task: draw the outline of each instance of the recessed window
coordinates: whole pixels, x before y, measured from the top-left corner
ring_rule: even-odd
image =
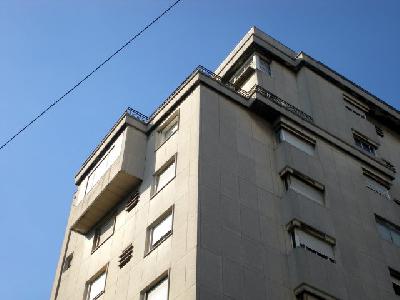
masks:
[[[178,131],[179,125],[179,116],[178,114],[174,114],[174,116],[170,117],[166,122],[166,124],[162,125],[161,129],[157,131],[157,143],[158,147],[159,147],[163,144],[173,135]]]
[[[62,271],[63,272],[67,271],[71,266],[73,257],[73,253],[72,253],[68,255],[65,259],[63,264]]]
[[[319,256],[332,262],[335,262],[335,259],[332,239],[321,233],[311,229],[307,226],[303,226],[301,227],[294,227],[290,229],[292,239],[293,247],[296,248],[303,248]]]
[[[169,162],[158,171],[157,172],[155,176],[155,182],[154,193],[158,192],[164,187],[175,177],[176,171],[176,157],[174,156]]]
[[[392,223],[380,217],[376,216],[375,218],[376,220],[378,231],[381,237],[382,238],[400,247],[400,230],[399,226],[395,225]]]
[[[354,135],[354,138],[355,144],[360,150],[369,155],[373,156],[377,155],[376,154],[377,147],[360,136]]]
[[[322,205],[324,204],[324,195],[323,191],[298,178],[294,176],[288,176],[286,179],[288,189],[290,189]]]
[[[168,276],[160,281],[155,285],[147,291],[146,291],[144,296],[144,300],[168,300],[169,288]]]
[[[343,98],[345,101],[345,107],[348,111],[362,119],[366,119],[366,112],[368,112],[369,108],[364,104],[357,100],[356,100],[349,96],[345,94],[344,93]]]
[[[109,238],[113,235],[114,231],[115,221],[115,216],[111,216],[113,217],[109,217],[98,226],[95,230],[95,234],[93,244],[93,250],[91,251],[94,251],[100,246]]]
[[[307,292],[304,292],[296,296],[296,299],[299,300],[325,300],[325,298],[321,297],[311,293]]]
[[[324,205],[324,186],[316,181],[301,173],[287,166],[282,172],[281,170],[280,176],[284,179],[285,185],[287,190],[292,190],[297,193],[302,195],[309,199],[322,205]]]
[[[164,241],[167,237],[171,235],[172,231],[172,227],[173,219],[172,210],[167,213],[169,214],[163,216],[162,218],[152,225],[150,227],[148,231],[148,251],[151,251]]]
[[[397,271],[393,269],[389,268],[390,275],[394,292],[396,295],[400,296],[400,272]]]
[[[315,143],[311,143],[310,141],[306,140],[293,132],[285,129],[281,129],[277,132],[278,142],[282,142],[284,141],[297,148],[310,155],[314,155],[315,149]]]
[[[87,283],[87,300],[94,300],[99,298],[105,291],[106,275],[106,271],[104,271]]]
[[[392,198],[390,196],[389,189],[387,186],[380,182],[376,180],[371,177],[367,176],[365,176],[366,183],[366,187],[384,197],[388,199]]]
[[[260,59],[259,70],[268,75],[271,76],[271,72],[270,63],[263,59]]]

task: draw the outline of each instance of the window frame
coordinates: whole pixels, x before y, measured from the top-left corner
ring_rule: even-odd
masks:
[[[104,217],[95,225],[94,229],[93,242],[91,254],[92,254],[114,235],[115,231],[116,219],[116,214],[117,213],[113,212]],[[113,224],[112,225],[112,231],[110,235],[101,242],[100,241],[100,237],[102,236],[98,233],[100,233],[100,229],[111,220],[112,220]]]
[[[84,299],[87,300],[94,300],[98,299],[103,295],[104,295],[106,291],[108,272],[108,264],[102,268],[97,272],[88,280],[87,281],[85,285],[85,295]],[[93,298],[92,299],[88,298],[90,297],[90,293],[93,283],[103,275],[104,274],[105,276],[103,290]]]
[[[140,300],[148,300],[148,296],[149,292],[150,292],[155,289],[155,288],[166,280],[168,281],[167,284],[168,291],[167,296],[167,300],[170,298],[170,270],[168,270],[164,272],[159,276],[155,279],[142,290],[140,294]]]
[[[397,225],[377,215],[375,215],[375,219],[377,226],[377,230],[380,237],[382,239],[392,244],[397,247],[400,247],[400,226]],[[389,234],[390,240],[384,237],[384,235],[381,230],[382,226],[385,230],[387,230]],[[393,237],[394,234],[397,234],[398,238],[398,242],[395,242],[395,240]]]
[[[177,166],[177,153],[174,155],[163,164],[153,175],[153,182],[152,186],[151,199],[165,188],[170,182],[174,180],[176,176]],[[172,164],[175,164],[174,172],[174,176],[169,179],[161,188],[157,187],[159,186],[159,181],[160,175],[164,173]]]
[[[301,195],[309,200],[322,206],[326,206],[326,202],[325,187],[324,185],[309,177],[301,173],[300,172],[289,167],[285,167],[280,173],[280,175],[284,182],[286,191],[292,190],[296,193]],[[303,193],[296,189],[290,188],[290,182],[292,177],[301,182],[305,185],[308,186],[321,194],[321,202]]]
[[[146,256],[156,249],[159,246],[173,234],[174,218],[174,206],[171,206],[147,227],[146,239],[145,256]],[[171,217],[171,227],[169,231],[167,232],[162,236],[160,238],[157,242],[153,244],[153,237],[154,229],[159,225],[165,220],[169,217]]]
[[[177,110],[171,114],[162,124],[156,131],[156,146],[155,151],[156,151],[160,148],[173,136],[179,131],[180,125],[180,112],[181,111]],[[169,130],[170,129],[174,126],[175,123],[177,127],[175,131],[167,137],[164,136],[165,131]]]
[[[301,248],[313,253],[333,263],[336,263],[336,256],[335,252],[336,240],[332,237],[294,218],[287,226],[287,230],[290,236],[293,248]],[[301,231],[307,235],[319,240],[324,243],[331,247],[332,253],[332,257],[320,252],[316,249],[314,249],[310,246],[305,245],[303,246],[300,242],[299,246],[297,243],[296,232],[297,230]]]
[[[370,190],[387,199],[387,200],[391,200],[392,198],[390,193],[390,189],[391,185],[390,182],[368,170],[364,168],[362,169],[365,180],[365,187]],[[384,190],[381,189],[382,186]]]

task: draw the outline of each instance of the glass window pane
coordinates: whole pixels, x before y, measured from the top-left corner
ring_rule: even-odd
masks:
[[[378,223],[377,224],[379,233],[382,238],[388,241],[391,241],[391,234],[389,228],[387,228],[384,224]]]
[[[392,230],[391,233],[392,240],[395,245],[400,247],[400,233],[396,231]]]
[[[157,225],[156,225],[152,231],[151,246],[153,246],[160,240],[168,233],[172,230],[172,214],[170,214],[162,221]]]
[[[113,217],[108,220],[102,225],[100,227],[98,231],[99,238],[98,239],[98,244],[101,244],[113,234],[114,228],[114,224],[115,218]]]
[[[161,189],[174,178],[175,174],[175,161],[173,161],[163,172],[159,174],[157,180],[157,184],[156,191],[158,191]]]
[[[147,295],[146,300],[167,300],[168,298],[168,278],[166,278],[158,284],[152,289],[148,292],[147,291]]]
[[[166,127],[163,132],[164,140],[168,139],[171,136],[177,131],[178,127],[178,121],[179,120],[175,119],[172,124]]]
[[[106,278],[106,273],[104,272],[91,283],[90,287],[89,298],[87,299],[92,300],[94,299],[104,291],[105,284]]]

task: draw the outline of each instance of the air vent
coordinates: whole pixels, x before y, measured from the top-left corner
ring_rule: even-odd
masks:
[[[72,261],[73,257],[73,253],[70,254],[65,258],[64,263],[62,268],[62,272],[64,272],[68,270],[71,266]]]
[[[377,127],[379,126],[375,126],[376,132],[378,136],[383,137],[384,137],[384,133],[382,129],[383,128]]]
[[[130,197],[126,204],[126,208],[125,208],[127,212],[131,211],[138,203],[139,201],[140,195],[138,191],[135,191]]]
[[[133,250],[133,245],[131,244],[126,248],[125,248],[119,258],[119,267],[122,268],[129,262],[132,256]]]
[[[396,169],[394,165],[390,162],[384,159],[381,160],[384,162],[385,166],[391,170],[396,173]]]

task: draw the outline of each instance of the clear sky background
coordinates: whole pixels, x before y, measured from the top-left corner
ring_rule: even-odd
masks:
[[[304,51],[399,109],[400,105],[399,59],[400,47],[400,0],[370,1],[335,1],[203,0],[184,0],[175,9],[76,91],[0,153],[0,225],[2,229],[0,239],[0,289],[2,299],[48,299],[60,250],[72,196],[75,190],[73,178],[82,163],[126,108],[130,106],[149,115],[199,63],[213,71],[251,26],[255,25],[296,51]],[[115,0],[111,1],[75,0],[0,0],[0,143],[2,143],[27,121],[62,94],[154,17],[173,2],[164,0]]]

